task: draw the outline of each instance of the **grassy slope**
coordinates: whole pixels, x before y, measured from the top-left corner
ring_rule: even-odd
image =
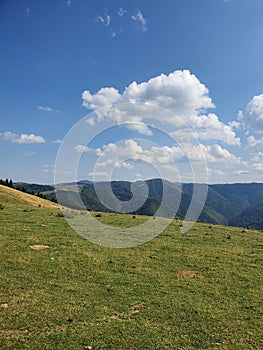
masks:
[[[237,349],[263,349],[261,324],[262,316],[262,232],[201,224],[194,226],[191,231],[183,235],[179,231],[180,221],[174,221],[162,235],[144,245],[129,249],[113,249],[97,246],[77,235],[58,214],[58,209],[31,207],[23,201],[14,200],[0,192],[0,201],[5,207],[0,213],[0,247],[1,251],[0,278],[0,349],[67,349],[77,350],[90,346],[94,349],[152,349]],[[129,226],[148,218],[104,213],[99,220],[115,225]],[[182,270],[194,271],[204,277],[184,278],[176,273]],[[35,244],[48,245],[48,249],[37,251],[29,248]]]
[[[11,203],[17,202],[26,203],[31,206],[39,207],[37,206],[39,206],[47,208],[59,208],[58,204],[30,194],[22,192],[12,188],[6,186],[0,185],[0,196],[2,196],[4,200],[8,202],[11,201]]]

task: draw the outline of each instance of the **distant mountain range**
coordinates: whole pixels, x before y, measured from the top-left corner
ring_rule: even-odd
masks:
[[[148,195],[144,193],[141,181],[133,183],[126,181],[118,181],[94,183],[84,180],[77,183],[68,183],[58,185],[56,189],[60,204],[78,209],[83,209],[83,205],[89,210],[109,212],[113,211],[118,212],[123,212],[127,211],[129,201],[133,201],[135,209],[131,213],[143,215],[155,215],[159,207],[158,215],[166,217],[175,216],[181,219],[185,217],[191,201],[193,188],[202,190],[203,184],[184,184],[178,185],[165,180],[157,179],[146,180],[148,187]],[[263,183],[243,183],[239,184],[226,184],[208,185],[207,197],[205,203],[198,220],[204,222],[225,225],[245,227],[261,230],[263,229]],[[35,194],[39,193],[50,199],[56,198],[55,186],[23,183],[17,183],[13,185],[17,188],[23,188],[27,191]],[[103,204],[98,197],[97,192],[109,203],[112,205],[110,210],[105,203]],[[201,208],[202,204],[199,200],[199,198],[195,198],[194,203],[195,208]],[[108,190],[109,185],[112,191],[111,195]],[[133,198],[132,188],[135,193]]]

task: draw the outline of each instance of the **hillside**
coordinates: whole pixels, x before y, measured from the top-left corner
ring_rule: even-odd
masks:
[[[263,264],[262,243],[263,233],[257,231],[197,223],[187,234],[180,234],[181,220],[174,220],[159,236],[143,245],[124,249],[113,249],[92,244],[73,231],[57,209],[40,207],[26,200],[28,196],[21,197],[20,192],[1,187],[0,200],[4,207],[0,212],[0,247],[1,251],[0,276],[0,350],[16,349],[75,350],[137,349],[141,350],[160,349],[259,350],[263,349],[262,316],[262,268]],[[142,223],[153,218],[102,212],[96,219],[105,224],[123,228],[138,226],[138,234],[142,233]],[[83,218],[83,213],[75,214]],[[87,227],[91,232],[94,227]]]
[[[37,196],[26,193],[20,191],[6,186],[0,185],[0,201],[1,203],[1,198],[3,198],[5,202],[16,201],[14,202],[28,204],[34,207],[38,207],[39,206],[47,208],[59,208],[59,205],[48,200],[46,200],[42,198],[37,197]]]
[[[261,216],[261,209],[257,205],[263,202],[263,184],[259,183],[252,183],[250,184],[231,184],[209,185],[205,205],[202,212],[199,217],[199,221],[223,225],[230,225],[244,227],[249,226],[263,230],[263,222],[258,219],[255,227],[251,221],[251,211],[245,210],[253,206],[253,216]],[[140,199],[144,204],[131,213],[143,215],[154,215],[161,203],[164,189],[166,194],[166,200],[159,214],[165,217],[175,216],[181,219],[185,217],[191,201],[193,188],[193,184],[186,184],[178,185],[165,180],[157,179],[146,180],[149,191],[148,198],[143,198],[143,195],[138,192]],[[100,201],[95,190],[94,184],[84,181],[77,183],[63,184],[56,187],[59,194],[59,202],[67,206],[80,209],[85,208],[89,210],[108,212],[121,212],[127,203],[132,197],[131,187],[133,183],[126,181],[112,181],[110,184],[114,194],[121,202],[115,211],[108,208]],[[56,195],[54,187],[45,185],[29,184],[22,183],[23,187],[27,190],[36,193],[41,193],[49,199],[55,199]],[[106,190],[107,183],[102,182],[95,185],[104,194],[110,203],[114,203],[114,197],[110,198]],[[196,208],[202,207],[202,204],[197,197],[195,201]],[[80,195],[83,203],[80,203],[78,195],[76,191],[80,190]],[[195,184],[201,189],[205,185],[199,184]],[[180,204],[176,211],[175,209],[179,203],[180,199]],[[21,184],[15,184],[15,186],[21,186]]]
[[[240,215],[235,218],[231,221],[231,225],[235,226],[248,227],[254,229],[262,229],[263,225],[263,203],[257,203],[257,204],[249,206],[249,207],[242,211]]]

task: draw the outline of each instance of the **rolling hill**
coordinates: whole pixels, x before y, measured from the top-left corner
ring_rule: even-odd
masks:
[[[27,204],[34,207],[55,208],[59,208],[60,206],[56,203],[54,203],[48,200],[43,199],[31,194],[25,193],[15,189],[6,186],[0,185],[0,202],[2,197],[5,198],[5,202],[14,201],[18,203],[22,203]]]
[[[262,232],[231,227],[197,223],[185,234],[180,233],[181,221],[176,219],[157,237],[142,245],[124,249],[114,249],[94,244],[77,234],[61,216],[55,204],[0,185],[0,228],[0,276],[0,350],[17,349],[73,350],[140,349],[207,349],[212,350],[223,349],[262,350]],[[141,224],[148,220],[155,222],[151,217],[111,213],[101,213],[96,219],[102,224],[121,228],[138,227],[138,235],[145,229]],[[76,215],[83,217],[83,213],[79,211]],[[92,232],[94,228],[90,226],[86,228]]]
[[[260,203],[263,203],[263,184],[259,183],[252,183],[250,184],[229,184],[209,185],[205,205],[199,217],[199,221],[223,225],[229,225],[245,227],[249,226],[259,229],[263,229],[263,224],[261,219],[262,213]],[[132,190],[132,183],[127,181],[112,181],[110,185],[113,193],[120,202],[116,204],[115,209],[110,209],[104,204],[100,200],[97,195],[96,190],[103,194],[108,202],[112,203],[116,200],[108,194],[107,189],[108,183],[96,183],[96,189],[94,184],[84,180],[77,183],[63,184],[57,186],[57,195],[59,195],[59,202],[66,206],[80,209],[84,209],[107,212],[122,212],[127,204],[133,197]],[[179,185],[165,180],[157,179],[146,180],[148,187],[149,193],[147,197],[139,191],[137,193],[139,199],[143,204],[130,213],[144,215],[155,215],[156,211],[161,206],[164,190],[166,195],[165,201],[158,214],[165,217],[175,216],[181,219],[185,217],[191,201],[193,188],[193,184],[185,184]],[[20,183],[14,185],[21,188],[24,187],[28,192],[41,193],[49,199],[54,199],[56,195],[54,186]],[[195,201],[195,207],[198,209],[203,206],[197,197]],[[195,184],[202,190],[202,184]],[[77,191],[79,191],[82,202],[81,203]],[[255,222],[254,217],[258,217]],[[139,182],[134,183],[139,185]]]

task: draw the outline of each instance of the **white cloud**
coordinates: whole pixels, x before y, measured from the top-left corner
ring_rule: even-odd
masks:
[[[47,106],[38,106],[37,108],[40,110],[49,112],[53,112],[53,109],[51,107]]]
[[[33,134],[23,134],[19,135],[8,131],[4,133],[3,132],[2,136],[4,140],[9,141],[20,144],[29,144],[40,143],[44,143],[47,141],[41,136],[37,136]]]
[[[216,144],[214,145],[203,146],[207,157],[208,162],[219,162],[219,163],[223,161],[224,162],[226,161],[232,163],[232,164],[235,163],[239,164],[241,161],[242,160],[238,157],[237,157],[228,151],[227,149],[223,148],[219,145]]]
[[[111,143],[103,146],[99,149],[88,149],[87,152],[95,152],[100,158],[100,159],[96,166],[104,168],[104,167],[125,168],[132,169],[133,167],[131,163],[133,161],[141,161],[147,163],[165,167],[170,166],[174,167],[174,162],[179,161],[183,162],[187,160],[191,162],[204,162],[205,158],[210,163],[218,163],[239,164],[241,163],[241,159],[237,157],[224,148],[219,145],[209,145],[197,144],[199,145],[185,144],[178,146],[169,147],[167,146],[160,146],[162,147],[153,146],[146,148],[142,146],[134,140],[126,140],[120,144],[115,144]],[[83,146],[83,151],[85,151],[85,147]],[[79,151],[82,149],[79,146]]]
[[[252,160],[257,163],[261,162],[263,165],[263,152],[259,152],[255,154],[254,153]]]
[[[189,119],[189,125],[191,125],[191,128],[185,128],[170,132],[170,136],[172,136],[175,140],[180,142],[186,140],[190,140],[194,138],[202,140],[215,140],[222,141],[227,144],[232,145],[240,145],[240,139],[236,135],[231,126],[225,124],[220,121],[217,115],[213,113],[209,113],[208,115],[196,116]]]
[[[93,149],[90,148],[86,146],[80,145],[78,145],[74,147],[75,150],[80,153],[84,153],[93,152]]]
[[[95,165],[98,167],[107,167],[120,168],[133,169],[133,166],[128,162],[115,160],[109,159],[103,162],[99,162]]]
[[[256,163],[252,165],[253,169],[261,173],[263,173],[263,163],[262,162],[260,163]]]
[[[121,7],[118,9],[118,13],[119,17],[123,17],[127,11]]]
[[[248,175],[251,173],[247,170],[237,170],[232,173],[235,175],[239,175],[237,176],[244,175]]]
[[[171,125],[170,129],[174,129],[174,136],[178,136],[182,130],[183,135],[188,133],[188,138],[193,136],[205,140],[219,140],[232,145],[238,145],[241,141],[237,138],[233,129],[237,127],[238,123],[231,123],[227,125],[220,121],[218,116],[213,113],[203,114],[206,110],[215,107],[209,95],[209,92],[205,85],[201,83],[195,75],[186,70],[177,70],[167,75],[162,74],[142,83],[133,82],[121,92],[113,87],[105,87],[93,94],[89,91],[84,91],[82,95],[83,105],[88,109],[96,111],[96,115],[86,121],[93,124],[104,119],[109,119],[118,124],[127,122],[135,124],[129,124],[129,128],[137,130],[139,133],[151,135],[151,132],[147,125],[154,120],[165,125]],[[111,106],[103,111],[101,108]]]
[[[52,143],[57,144],[62,144],[63,141],[59,139],[52,141]]]
[[[88,175],[92,177],[97,177],[95,178],[101,177],[106,178],[110,175],[106,172],[90,172]]]
[[[110,15],[106,15],[108,14],[104,15],[104,17],[100,15],[99,15],[95,18],[97,19],[95,20],[100,22],[107,27],[109,26],[111,22],[111,18]]]
[[[115,38],[117,35],[118,34],[114,31],[111,31],[109,35],[111,38]]]
[[[263,137],[259,138],[261,139],[256,139],[253,135],[247,138],[248,144],[249,149],[253,152],[258,152],[263,151]]]
[[[143,15],[140,9],[138,9],[136,14],[132,16],[131,15],[132,20],[133,20],[138,23],[141,27],[142,31],[146,32],[148,30],[147,25],[147,20]]]
[[[255,95],[252,99],[248,104],[245,110],[245,112],[240,111],[238,115],[238,119],[242,121],[244,127],[253,131],[262,133],[263,131],[263,94],[260,95],[256,96]]]
[[[89,91],[85,90],[82,94],[83,104],[83,106],[89,109],[95,109],[108,106],[121,101],[121,96],[118,91],[115,88],[111,87],[107,87],[101,89],[96,93],[92,95]]]

